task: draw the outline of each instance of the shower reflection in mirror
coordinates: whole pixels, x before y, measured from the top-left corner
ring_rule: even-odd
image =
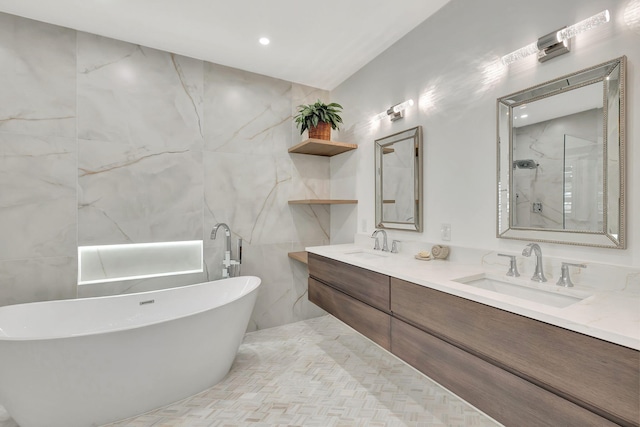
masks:
[[[547,108],[545,104],[528,106],[530,120],[514,120],[513,135],[513,182],[516,200],[512,220],[513,227],[569,230],[597,231],[603,229],[603,167],[602,163],[603,143],[602,132],[603,108],[601,103],[593,108],[585,105],[585,110],[554,118],[535,122],[536,117],[546,117],[539,108]],[[577,90],[592,90],[596,85]],[[600,95],[592,98],[602,100]]]
[[[497,237],[618,248],[625,248],[624,204],[625,200],[624,175],[625,143],[624,135],[625,112],[625,57],[621,57],[498,99],[498,194]]]

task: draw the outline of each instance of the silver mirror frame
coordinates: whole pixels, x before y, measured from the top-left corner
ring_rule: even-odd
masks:
[[[621,57],[535,86],[497,99],[497,204],[496,229],[498,238],[620,249],[626,249],[625,196],[625,168],[626,146],[625,136],[626,78],[626,56]],[[603,161],[604,169],[603,175],[604,207],[603,229],[596,232],[572,230],[550,230],[538,228],[521,228],[512,226],[510,192],[513,187],[513,122],[513,108],[524,104],[563,93],[602,81],[604,101]],[[609,103],[607,97],[606,76],[619,66],[619,81],[618,86],[619,100],[616,104],[618,108],[609,110]],[[613,192],[618,191],[617,213],[609,217],[608,200],[609,192]],[[618,131],[616,136],[608,134],[609,120],[617,120]],[[618,173],[614,175],[607,175],[610,160],[617,164]],[[610,221],[618,224],[618,233],[612,233],[608,231]],[[509,143],[501,145],[501,139]]]
[[[423,148],[422,127],[418,126],[375,140],[375,220],[377,228],[392,229],[421,232],[423,228],[423,183]],[[383,217],[383,178],[384,174],[383,163],[384,149],[391,144],[413,138],[416,154],[414,161],[413,179],[415,200],[413,222],[385,221]]]

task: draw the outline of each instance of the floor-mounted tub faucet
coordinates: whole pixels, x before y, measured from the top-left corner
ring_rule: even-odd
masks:
[[[215,240],[218,229],[223,228],[225,232],[226,240],[225,256],[223,262],[222,274],[223,278],[232,277],[236,277],[240,275],[240,266],[242,258],[242,238],[238,239],[238,246],[237,250],[238,256],[237,260],[232,259],[231,240],[231,231],[227,224],[222,223],[215,224],[210,236],[210,240]]]
[[[531,255],[531,251],[533,250],[536,257],[535,271],[531,279],[532,280],[538,282],[546,282],[547,280],[543,272],[542,259],[542,255],[541,250],[538,244],[534,243],[529,243],[525,248],[522,253],[522,255],[528,257]]]

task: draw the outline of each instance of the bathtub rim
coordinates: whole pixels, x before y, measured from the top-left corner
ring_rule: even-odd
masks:
[[[222,279],[169,288],[125,294],[110,295],[84,298],[74,298],[23,303],[4,306],[0,310],[5,307],[15,307],[25,305],[53,304],[73,301],[96,300],[109,298],[130,297],[136,295],[155,294],[180,289],[192,288],[206,285],[224,280],[230,280],[244,278],[249,279],[249,282],[255,281],[255,285],[248,291],[228,301],[224,304],[195,311],[179,316],[172,317],[167,319],[140,324],[132,327],[123,327],[111,329],[103,331],[75,334],[55,336],[45,336],[23,337],[7,336],[0,334],[0,342],[16,342],[45,341],[77,338],[91,336],[96,336],[138,329],[162,324],[198,315],[232,303],[257,291],[262,282],[261,278],[257,276],[248,275]]]

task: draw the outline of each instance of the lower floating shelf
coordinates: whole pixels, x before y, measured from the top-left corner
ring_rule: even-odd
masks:
[[[359,202],[356,200],[351,200],[329,199],[307,199],[303,200],[291,200],[287,203],[292,204],[305,204],[309,205],[316,204],[356,204]]]
[[[305,264],[308,264],[308,253],[305,251],[301,251],[297,252],[289,252],[288,255],[291,258],[297,261],[301,262]]]

